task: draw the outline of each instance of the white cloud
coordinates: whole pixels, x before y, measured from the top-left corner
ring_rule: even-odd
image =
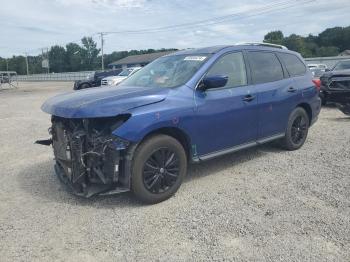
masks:
[[[52,1],[42,0],[1,0],[7,3],[1,5],[2,11],[0,22],[2,29],[0,56],[8,56],[32,50],[33,54],[39,52],[39,48],[57,44],[63,45],[71,41],[76,41],[85,36],[93,35],[97,32],[104,31],[114,31],[135,30],[187,23],[233,14],[245,12],[245,16],[233,17],[220,24],[200,26],[150,34],[133,35],[129,34],[116,34],[106,36],[106,52],[122,50],[169,47],[175,47],[179,48],[227,44],[244,41],[261,41],[268,31],[280,29],[286,35],[293,33],[305,35],[309,33],[317,34],[328,27],[349,25],[348,14],[350,10],[350,2],[346,0],[335,0],[331,2],[327,0],[320,0],[304,5],[250,17],[250,10],[272,4],[264,0],[253,0],[248,3],[243,0],[222,0],[218,1],[208,0],[174,0],[170,1],[158,0],[56,0]],[[99,40],[95,34],[95,40]]]
[[[56,0],[56,2],[65,6],[86,6],[95,7],[97,6],[105,8],[139,8],[143,7],[147,0],[87,0]]]

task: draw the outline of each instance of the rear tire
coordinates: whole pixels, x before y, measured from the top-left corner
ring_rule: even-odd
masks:
[[[308,115],[304,109],[300,107],[295,108],[290,115],[288,122],[285,136],[282,140],[281,143],[282,147],[286,149],[287,150],[296,150],[298,149],[304,144],[307,137],[309,126],[309,119]]]
[[[166,200],[176,193],[182,182],[187,170],[187,159],[185,151],[182,145],[175,138],[165,135],[156,135],[150,137],[140,144],[136,150],[133,159],[131,174],[132,190],[137,198],[142,201],[149,204],[154,204]]]

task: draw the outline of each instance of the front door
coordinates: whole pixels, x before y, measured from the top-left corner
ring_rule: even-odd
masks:
[[[196,151],[198,156],[202,156],[227,150],[233,147],[256,141],[257,137],[257,98],[253,86],[248,85],[245,62],[241,51],[222,55],[209,70],[205,76],[223,75],[228,76],[228,82],[224,87],[211,89],[204,91],[195,90],[195,102],[197,112],[195,122],[196,120],[197,132],[195,142]]]

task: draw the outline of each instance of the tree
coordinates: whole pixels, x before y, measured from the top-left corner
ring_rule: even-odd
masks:
[[[310,34],[306,37],[295,34],[284,36],[281,30],[276,30],[266,34],[263,41],[275,44],[281,44],[286,46],[290,49],[299,52],[305,57],[328,56],[336,56],[341,52],[350,48],[350,26],[346,27],[340,27],[328,28],[316,36]],[[71,71],[94,70],[101,68],[101,56],[99,56],[100,50],[97,45],[91,37],[85,37],[81,39],[81,45],[74,43],[69,43],[64,47],[56,45],[51,47],[49,53],[50,65],[51,71],[56,72]],[[155,52],[177,50],[175,49],[166,49],[162,48],[157,50],[153,49],[122,51],[117,51],[104,55],[105,66],[113,62],[128,56],[133,55],[146,54]],[[9,70],[15,71],[19,74],[26,74],[26,65],[24,56],[15,56],[5,59],[0,57],[0,70],[3,71],[7,70],[7,63]],[[41,54],[34,56],[28,56],[29,68],[30,73],[35,74],[45,72],[41,65],[43,58]]]
[[[273,31],[266,34],[264,38],[264,42],[275,44],[279,44],[279,45],[283,44],[284,36],[282,32],[282,31],[277,30],[279,31]]]
[[[41,55],[37,55],[39,56],[28,56],[28,58],[29,70],[31,74],[43,73],[46,70],[42,68],[42,59],[43,59]]]
[[[295,34],[291,34],[291,35],[285,38],[284,37],[283,43],[288,49],[293,50],[299,52],[302,56],[307,57],[309,57],[313,55],[307,47],[306,42],[304,37]]]
[[[350,26],[346,27],[339,27],[329,28],[320,33],[318,36],[309,35],[306,37],[294,34],[284,37],[282,31],[274,31],[270,32],[264,36],[264,42],[284,45],[290,49],[296,51],[300,53],[305,57],[326,56],[334,56],[345,50],[350,49]]]
[[[0,71],[6,71],[7,69],[7,62],[5,58],[0,57]]]
[[[324,47],[325,46],[318,48],[316,54],[316,56],[321,56],[319,57],[328,56],[337,56],[339,53],[339,48],[334,46],[330,46]]]
[[[66,71],[66,63],[65,59],[66,55],[66,51],[65,48],[57,45],[50,47],[49,55],[49,59],[50,71],[53,72],[62,72]]]
[[[19,72],[21,74],[26,74],[26,64],[25,57],[23,56],[13,56],[13,58],[9,60],[9,70]]]
[[[78,44],[74,43],[68,43],[66,46],[66,59],[65,57],[66,63],[67,71],[72,71],[72,72],[81,70],[82,64],[83,63],[82,58],[82,53],[83,55],[82,49]]]
[[[342,51],[347,50],[345,49],[350,49],[350,41],[349,43],[350,37],[350,25],[349,27],[342,28],[344,27],[339,27],[329,28],[319,34],[318,39],[319,45],[327,47],[332,46],[337,47]]]
[[[81,54],[83,63],[81,69],[86,70],[92,70],[97,68],[98,62],[97,60],[100,49],[97,48],[97,43],[91,38],[93,37],[85,37],[81,39],[83,46],[81,50]]]

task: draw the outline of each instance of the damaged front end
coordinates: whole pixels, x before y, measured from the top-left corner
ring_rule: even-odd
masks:
[[[320,78],[321,82],[321,96],[324,101],[327,102],[335,103],[338,108],[345,114],[350,115],[350,73],[339,73],[333,72],[328,75],[326,74]]]
[[[51,140],[43,141],[37,141],[37,143],[44,144],[52,143],[56,163],[55,167],[55,171],[61,180],[72,189],[73,193],[80,196],[89,197],[97,194],[110,193],[118,193],[130,190],[130,176],[128,172],[128,150],[131,145],[129,142],[113,135],[112,132],[127,120],[131,116],[126,114],[115,117],[91,118],[82,119],[70,118],[70,119],[54,116],[52,118],[52,126],[49,130],[52,136]]]

